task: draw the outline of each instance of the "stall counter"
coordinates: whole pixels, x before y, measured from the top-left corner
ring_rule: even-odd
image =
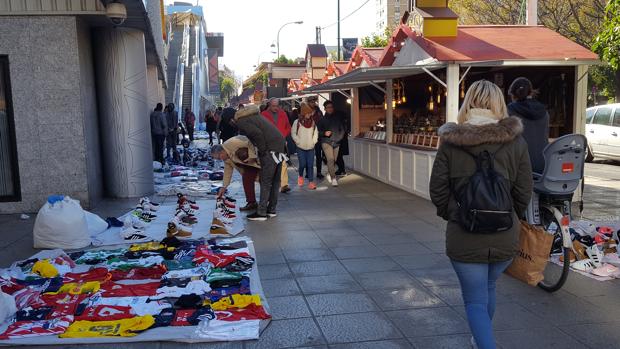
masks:
[[[364,138],[350,138],[351,166],[355,171],[388,184],[425,198],[430,199],[429,184],[432,167],[437,151],[433,150],[421,150],[405,146],[401,146]]]

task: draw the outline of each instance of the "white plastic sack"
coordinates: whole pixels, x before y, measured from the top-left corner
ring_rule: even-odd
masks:
[[[11,317],[17,312],[15,300],[12,296],[0,291],[0,324],[4,322]]]
[[[92,237],[97,235],[108,229],[108,223],[99,216],[88,211],[84,211],[87,223],[89,235]]]
[[[62,201],[55,202],[54,204],[46,203],[39,211],[36,218],[33,232],[34,242],[34,248],[65,249],[73,249],[82,248],[90,245],[91,239],[88,230],[87,220],[78,200],[74,200],[69,197],[65,197]]]

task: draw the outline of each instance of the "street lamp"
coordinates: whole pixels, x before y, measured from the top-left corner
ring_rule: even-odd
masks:
[[[296,21],[292,22],[289,22],[282,25],[278,31],[277,36],[277,59],[281,58],[280,57],[279,40],[280,31],[286,26],[290,24],[303,24],[303,21]]]

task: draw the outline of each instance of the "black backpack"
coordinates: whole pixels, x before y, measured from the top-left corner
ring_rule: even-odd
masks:
[[[494,156],[503,146],[493,153],[485,150],[476,155],[464,149],[476,161],[477,171],[470,177],[468,182],[455,196],[459,209],[459,223],[463,229],[472,233],[489,234],[505,231],[513,227],[513,202],[511,194],[511,183],[494,169]]]

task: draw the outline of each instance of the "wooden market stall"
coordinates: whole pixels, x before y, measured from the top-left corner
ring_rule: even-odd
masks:
[[[456,15],[439,1],[431,1],[436,7],[419,8],[413,16],[405,16],[385,49],[377,67],[359,68],[319,85],[306,89],[304,93],[331,93],[351,94],[352,138],[350,142],[351,157],[349,166],[361,173],[429,199],[429,180],[439,140],[437,129],[446,122],[456,122],[459,107],[467,88],[475,81],[483,79],[494,81],[504,92],[509,104],[508,88],[514,79],[521,76],[529,78],[539,92],[538,99],[545,105],[550,114],[550,137],[554,138],[565,134],[584,132],[587,91],[587,73],[589,65],[598,63],[598,55],[555,32],[542,26],[456,26]]]

